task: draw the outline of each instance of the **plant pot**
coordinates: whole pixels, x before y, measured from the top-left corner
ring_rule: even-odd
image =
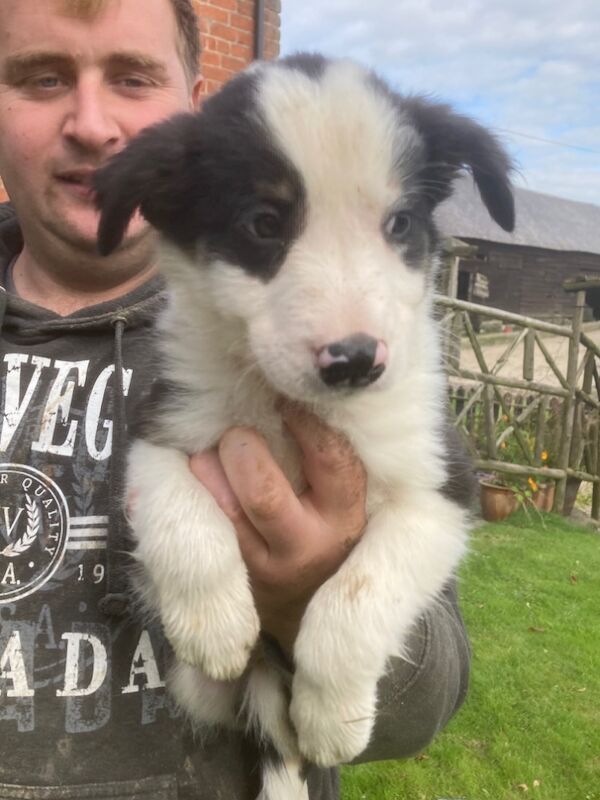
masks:
[[[546,512],[551,512],[554,503],[555,491],[555,484],[551,483],[538,485],[538,491],[533,496],[532,500],[533,504],[539,511]]]
[[[487,521],[498,521],[506,518],[518,508],[518,501],[512,489],[508,487],[498,485],[485,481],[480,481],[480,500],[483,518]]]

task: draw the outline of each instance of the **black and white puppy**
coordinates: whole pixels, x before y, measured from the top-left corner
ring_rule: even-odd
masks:
[[[391,655],[402,654],[408,631],[452,576],[465,550],[470,513],[447,490],[449,475],[445,437],[445,383],[432,304],[437,239],[431,212],[451,192],[453,179],[466,167],[472,174],[492,218],[507,231],[515,223],[509,159],[493,136],[474,122],[424,98],[395,95],[377,76],[353,63],[302,55],[252,66],[205,103],[200,113],[179,115],[144,132],[97,175],[100,250],[108,254],[120,241],[136,208],[160,232],[160,267],[167,280],[170,302],[160,321],[164,381],[175,389],[161,404],[147,435],[132,446],[127,480],[137,499],[131,516],[137,558],[144,567],[146,600],[159,613],[178,660],[170,685],[180,703],[196,720],[235,726],[242,716],[272,742],[285,763],[264,770],[261,800],[295,800],[307,796],[300,765],[306,760],[326,767],[353,759],[368,745],[376,710],[377,686]],[[297,491],[303,488],[299,458],[274,409],[279,396],[299,401],[348,438],[368,473],[368,527],[342,567],[313,595],[295,645],[291,700],[266,662],[247,663],[259,636],[259,622],[233,526],[188,469],[188,454],[213,446],[230,425],[251,425],[261,432]]]

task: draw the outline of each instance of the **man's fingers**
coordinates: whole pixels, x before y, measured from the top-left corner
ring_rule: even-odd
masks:
[[[240,504],[230,485],[224,470],[219,459],[217,448],[193,454],[190,458],[190,469],[192,473],[205,487],[209,491],[225,514],[233,520],[238,516],[241,510]]]
[[[322,421],[302,407],[291,403],[285,403],[280,407],[286,424],[302,451],[304,472],[313,494],[316,507],[324,517],[330,512],[337,515],[341,511],[347,511],[349,516],[359,515],[363,517],[366,494],[366,476],[364,467],[345,437],[327,426]]]
[[[273,555],[282,555],[295,549],[298,537],[306,523],[302,506],[287,479],[273,458],[263,437],[254,430],[245,428],[231,428],[223,436],[219,445],[219,455],[230,486],[251,523],[257,528]]]
[[[190,468],[192,473],[205,487],[215,499],[221,509],[235,526],[241,551],[245,560],[250,559],[254,561],[268,557],[269,551],[268,544],[252,524],[246,515],[230,484],[220,459],[217,449],[213,449],[194,454],[190,458]]]

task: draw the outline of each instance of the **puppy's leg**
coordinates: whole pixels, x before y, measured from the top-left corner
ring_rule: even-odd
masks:
[[[138,440],[134,444],[129,457],[128,492],[133,501],[130,516],[136,547],[135,556],[143,564],[148,580],[141,586],[147,601],[160,615],[166,634],[180,660],[199,667],[211,677],[219,680],[236,678],[243,672],[259,632],[259,621],[249,586],[248,577],[233,527],[210,494],[190,472],[187,457],[184,453]]]
[[[197,668],[181,662],[177,662],[170,671],[167,680],[168,689],[178,704],[190,717],[194,724],[209,727],[216,726],[237,727],[236,708],[240,691],[240,681],[221,681],[210,678]]]
[[[434,492],[424,492],[395,508],[388,508],[375,514],[360,542],[339,570],[315,594],[305,614],[295,647],[296,670],[293,685],[291,716],[298,734],[300,750],[307,759],[322,766],[330,766],[353,759],[366,749],[375,718],[377,684],[391,655],[400,653],[410,628],[431,600],[440,592],[459,562],[465,547],[466,515],[462,509]]]
[[[308,792],[304,770],[304,763],[299,751],[295,735],[289,722],[289,690],[284,687],[282,677],[273,666],[263,661],[254,664],[249,674],[242,711],[250,735],[258,740],[262,752],[261,765],[263,784],[257,800],[308,800]]]

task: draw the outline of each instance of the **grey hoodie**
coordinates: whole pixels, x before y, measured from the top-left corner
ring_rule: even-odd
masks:
[[[129,565],[127,531],[120,510],[122,467],[130,423],[134,421],[156,374],[152,336],[153,321],[164,299],[158,277],[118,300],[62,317],[0,289],[0,800],[105,800],[255,800],[259,790],[256,752],[241,735],[217,732],[202,740],[195,737],[166,694],[163,680],[171,653],[158,624],[145,624],[122,602]],[[413,632],[410,659],[395,661],[381,683],[378,720],[372,742],[360,760],[409,757],[425,746],[462,704],[468,680],[469,649],[452,584],[441,601],[425,615]],[[0,205],[0,286],[22,245],[18,224],[9,205]],[[337,772],[313,769],[309,775],[310,800],[333,800],[339,796]]]

